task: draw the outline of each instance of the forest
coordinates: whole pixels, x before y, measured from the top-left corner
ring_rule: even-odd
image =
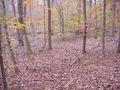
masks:
[[[0,0],[0,90],[120,90],[120,0]]]

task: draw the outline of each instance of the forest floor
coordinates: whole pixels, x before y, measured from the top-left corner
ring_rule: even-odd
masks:
[[[82,38],[76,38],[60,42],[53,41],[53,49],[51,50],[47,50],[39,52],[38,51],[42,41],[40,41],[38,37],[36,40],[31,40],[32,44],[32,48],[35,52],[31,55],[29,57],[25,55],[24,56],[23,50],[21,47],[17,48],[14,52],[17,59],[16,58],[18,69],[19,67],[19,72],[17,73],[14,72],[12,63],[11,62],[9,54],[5,56],[4,56],[6,64],[5,63],[7,74],[7,79],[9,90],[120,90],[120,54],[116,54],[117,48],[117,38],[110,38],[106,39],[106,47],[105,51],[106,55],[103,59],[102,57],[101,50],[101,40],[100,38],[96,39],[92,38],[87,38],[87,53],[83,55],[82,52]]]

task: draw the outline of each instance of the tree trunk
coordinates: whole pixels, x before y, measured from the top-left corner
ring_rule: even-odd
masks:
[[[11,55],[11,58],[15,67],[16,67],[16,63],[14,53],[12,49],[11,43],[9,37],[9,35],[7,29],[7,24],[4,25],[4,26],[6,37],[7,44]]]
[[[19,29],[16,29],[17,33],[18,42],[19,46],[23,46],[23,41],[21,36],[20,31]],[[12,2],[12,6],[15,18],[15,22],[17,22],[16,10],[15,9],[14,0],[10,1]]]
[[[20,31],[22,35],[23,40],[25,49],[26,49],[26,52],[28,55],[32,53],[32,52],[29,40],[27,35],[26,28],[24,26],[21,30],[20,28]],[[23,8],[23,0],[18,0],[18,11],[19,17],[18,18],[18,22],[25,25],[24,20],[26,17],[26,8],[25,10],[26,7]],[[24,17],[25,17],[25,18],[24,19]]]
[[[98,27],[98,23],[97,18],[98,18],[97,14],[97,10],[95,8],[95,16],[94,20],[95,18],[94,22],[95,32],[95,39],[97,39],[97,35],[98,31],[97,33]],[[97,3],[96,0],[94,0],[95,5],[96,7]]]
[[[33,32],[32,32],[35,37],[34,24],[33,26],[33,22],[32,18],[33,20],[32,16],[32,12],[33,2],[34,1],[30,0],[31,4],[30,2],[29,11],[31,20],[30,25],[31,28],[29,29],[32,29]]]
[[[46,40],[47,42],[46,35],[46,20],[45,22],[46,18],[46,0],[44,0],[44,42],[43,49],[47,48],[46,47]]]
[[[2,37],[1,36],[2,36],[1,25],[0,23],[0,65],[0,66],[2,78],[3,90],[8,90],[7,86],[6,77],[5,73],[3,60],[2,53],[1,41]]]
[[[60,2],[60,6],[61,6],[60,10],[60,14],[61,18],[60,16],[61,20],[61,24],[62,36],[62,40],[64,40],[64,16],[63,7],[61,1]]]
[[[80,31],[81,27],[80,29],[81,19],[81,0],[77,0],[77,10],[78,8],[77,12],[79,17],[78,20],[78,28],[76,32],[76,35],[79,35],[80,33]]]
[[[116,36],[115,35],[115,15],[116,17],[115,13],[116,9],[115,0],[112,0],[112,37]]]
[[[6,36],[6,39],[9,51],[10,51],[11,58],[13,62],[15,71],[18,71],[16,64],[15,58],[12,48],[11,43],[9,37],[8,30],[7,32],[8,27],[7,29],[7,24],[5,22],[4,27],[5,32]],[[3,13],[5,17],[6,15],[6,9],[4,0],[2,0],[3,9]]]
[[[59,15],[60,24],[61,28],[61,34],[60,37],[61,35],[61,40],[64,40],[64,16],[63,11],[60,10]]]
[[[118,38],[119,37],[118,39],[118,47],[117,47],[117,53],[120,53],[120,26],[119,26],[119,31],[118,31],[118,34],[119,34]],[[117,10],[117,16],[119,18],[120,17],[120,10],[119,9]],[[117,21],[118,22],[118,25],[120,23],[120,20],[119,19]],[[118,8],[118,7],[117,7]]]
[[[48,8],[48,49],[52,49],[52,45],[51,34],[52,34],[51,29],[51,4],[50,0],[47,0]]]
[[[83,39],[83,53],[86,53],[86,36],[87,24],[86,19],[87,21],[86,10],[86,0],[83,0],[83,7],[84,15],[83,13],[84,17],[84,26]]]
[[[104,57],[105,55],[105,35],[106,23],[106,0],[104,0],[104,4],[103,15],[103,25],[102,38],[102,53]]]
[[[120,53],[120,27],[119,29],[119,37],[118,44],[117,53]]]
[[[90,20],[92,17],[92,5],[93,1],[91,0],[89,0],[90,4]]]
[[[2,24],[0,24],[0,68],[2,79],[2,85],[3,83],[2,88],[4,90],[8,90],[8,88],[6,78],[4,65],[2,53],[2,44],[1,46],[2,40]],[[0,0],[0,4],[1,2],[0,7],[1,8],[3,9],[1,10],[0,11],[0,16],[3,17],[4,17],[4,12],[3,14],[4,8],[4,0]]]

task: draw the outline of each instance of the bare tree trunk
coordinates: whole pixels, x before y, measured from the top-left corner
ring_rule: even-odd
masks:
[[[112,37],[116,36],[115,35],[115,15],[116,17],[115,13],[116,9],[115,0],[112,0]]]
[[[13,62],[15,71],[18,71],[16,64],[15,57],[12,49],[11,42],[10,43],[9,35],[7,29],[7,24],[5,22],[4,26],[6,37],[7,44],[10,52],[11,58]],[[2,0],[3,10],[4,14],[3,12],[4,16],[6,16],[6,9],[4,0]]]
[[[94,23],[95,31],[95,39],[97,39],[97,35],[98,31],[97,33],[98,26],[98,23],[97,18],[98,18],[97,14],[97,10],[95,10],[95,18],[93,19],[95,19]],[[97,3],[96,0],[94,0],[95,5],[96,7]]]
[[[92,7],[93,1],[91,0],[89,0],[90,4],[90,20],[92,17]]]
[[[51,29],[51,1],[49,0],[47,0],[48,8],[48,49],[52,49],[52,45],[51,34],[52,34]]]
[[[24,20],[26,17],[26,5],[23,9],[23,0],[18,0],[18,13],[19,15],[18,22],[25,25]],[[23,40],[25,49],[26,49],[26,53],[29,54],[33,53],[32,52],[29,40],[27,35],[26,28],[24,26],[21,30],[20,28],[20,31],[22,35]],[[23,10],[24,10],[24,11],[23,12]],[[25,17],[25,18],[24,19],[24,17]]]
[[[32,16],[32,12],[33,0],[30,0],[31,3],[30,4],[29,10],[30,14],[31,21],[30,24],[32,30],[33,28],[33,35],[35,36],[34,26],[33,23]]]
[[[64,40],[64,15],[62,10],[59,14],[59,18],[61,27],[61,39]]]
[[[61,11],[60,16],[61,16],[60,19],[61,17],[61,22],[62,34],[62,40],[64,40],[64,16],[63,7],[61,1],[60,2],[60,7],[61,5],[60,13]]]
[[[3,60],[2,53],[1,41],[2,37],[1,36],[2,36],[1,25],[0,23],[0,65],[0,66],[2,78],[3,88],[3,90],[8,90],[7,81],[6,82],[6,77],[5,73]]]
[[[83,53],[86,53],[86,36],[87,24],[86,19],[87,21],[86,10],[86,0],[83,0],[83,5],[84,17],[84,27],[83,40]]]
[[[45,22],[46,18],[46,0],[44,0],[44,42],[43,49],[47,48],[46,47],[46,40],[47,42],[46,35],[46,20]]]
[[[78,29],[76,31],[76,35],[79,35],[80,31],[81,27],[80,29],[81,20],[80,22],[81,18],[81,13],[80,15],[81,11],[81,4],[80,0],[77,0],[77,6],[78,10],[77,10],[79,18],[78,19]]]
[[[62,10],[62,15],[61,20],[62,24],[61,22],[62,34],[62,40],[64,40],[64,15]]]
[[[118,39],[118,47],[117,47],[117,53],[120,53],[120,26],[119,26],[119,31],[118,31],[118,34],[119,34],[118,38],[119,37]],[[117,10],[117,16],[118,18],[120,17],[120,10],[119,9]],[[118,25],[120,22],[119,19],[118,19]],[[119,4],[118,4],[119,5]],[[118,7],[117,8],[118,8]]]
[[[102,53],[104,57],[105,55],[105,35],[106,23],[106,0],[104,0],[104,4],[103,15],[103,25],[102,38]]]
[[[17,33],[18,42],[19,46],[23,46],[23,42],[22,37],[20,33],[20,30],[18,29],[16,29]],[[15,18],[15,22],[17,22],[16,12],[14,2],[14,0],[10,1],[12,2],[12,5]]]
[[[54,23],[53,18],[54,18],[52,12],[51,15],[51,33],[53,36],[54,32],[53,27]],[[53,9],[54,5],[54,0],[51,0],[51,9]]]
[[[120,27],[119,29],[119,37],[118,44],[117,53],[120,53]]]
[[[5,24],[4,27],[6,36],[6,40],[8,45],[11,56],[11,58],[13,61],[14,66],[16,67],[16,63],[14,54],[12,48],[11,43],[9,37],[9,35],[7,29],[7,24]]]

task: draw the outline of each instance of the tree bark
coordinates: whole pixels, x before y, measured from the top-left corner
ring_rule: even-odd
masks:
[[[120,53],[120,27],[119,29],[119,35],[118,44],[117,53]]]
[[[23,8],[23,0],[18,0],[18,15],[19,13],[18,21],[20,24],[24,24],[25,26],[24,20],[26,17],[26,8],[25,10],[26,7]],[[23,40],[25,49],[26,49],[26,52],[28,55],[32,53],[32,52],[29,40],[27,35],[26,28],[24,26],[21,30],[20,28],[20,31],[22,35]]]
[[[20,30],[18,29],[16,29],[17,33],[18,42],[19,46],[23,46],[23,41],[22,37],[20,33]],[[12,6],[15,18],[15,22],[17,22],[16,10],[15,9],[14,0],[10,1],[12,2]]]
[[[103,25],[102,38],[102,53],[104,57],[105,55],[105,35],[106,23],[106,0],[104,0],[104,4],[103,13]]]
[[[119,26],[119,31],[118,31],[118,47],[117,47],[117,53],[120,53],[120,26]],[[117,10],[117,17],[119,18],[120,17],[120,10],[119,9]],[[118,24],[120,23],[120,20],[119,19],[117,20]],[[117,6],[118,9],[119,7]],[[118,4],[119,5],[119,4]]]
[[[2,54],[2,50],[1,41],[2,37],[1,36],[2,36],[1,25],[0,23],[0,65],[0,66],[2,78],[3,90],[8,90],[8,88],[6,78],[4,66]]]
[[[90,6],[90,20],[92,17],[92,7],[93,1],[91,0],[89,0]]]
[[[2,53],[2,24],[0,24],[0,68],[2,79],[2,85],[3,83],[2,88],[4,90],[8,90],[8,88],[6,78],[4,65]],[[3,17],[5,15],[3,13],[4,9],[3,11],[4,4],[4,0],[0,0],[0,4],[1,2],[0,6],[1,10],[0,11],[0,16]]]
[[[86,53],[86,36],[87,24],[86,19],[87,21],[86,10],[86,0],[83,0],[83,8],[84,14],[83,12],[84,18],[84,26],[83,39],[83,53]]]
[[[47,48],[46,47],[46,40],[47,42],[46,35],[46,20],[45,22],[46,18],[46,0],[44,0],[44,42],[43,49]]]
[[[34,0],[30,0],[31,4],[30,2],[29,9],[29,11],[31,20],[30,24],[31,28],[29,29],[32,29],[33,32],[32,32],[35,37],[35,34],[33,21],[32,15],[33,17],[32,13],[33,1]]]
[[[97,39],[97,35],[98,31],[97,33],[98,27],[98,22],[97,18],[98,20],[97,11],[95,8],[95,14],[94,21],[95,33],[95,39]],[[94,0],[95,6],[97,5],[97,4],[96,0]]]
[[[48,49],[52,49],[52,45],[51,34],[52,36],[51,27],[51,1],[49,0],[47,0],[48,8]]]
[[[10,51],[11,58],[13,62],[15,70],[16,72],[17,68],[15,58],[14,53],[12,49],[11,43],[9,37],[9,35],[7,30],[7,28],[8,30],[7,25],[5,21],[4,28],[6,36],[6,39],[9,51]],[[3,9],[3,13],[5,17],[6,15],[6,9],[4,0],[2,0]]]
[[[115,13],[116,9],[115,0],[112,0],[112,37],[116,36],[115,35],[115,15],[116,17]]]

